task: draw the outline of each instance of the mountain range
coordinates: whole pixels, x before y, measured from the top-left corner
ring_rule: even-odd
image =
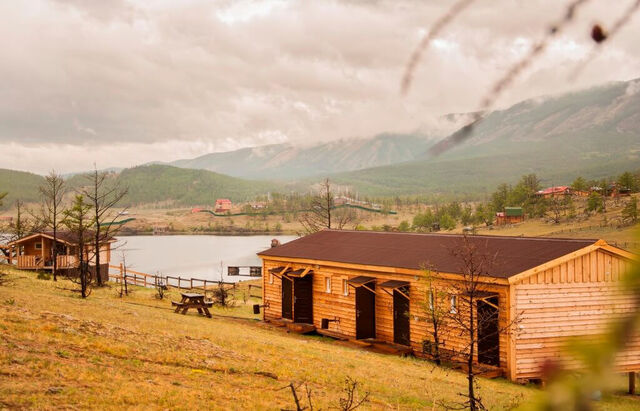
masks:
[[[498,184],[516,182],[522,174],[536,173],[546,185],[567,184],[578,176],[589,178],[603,178],[616,175],[624,171],[640,169],[640,79],[608,84],[582,91],[527,100],[505,109],[491,112],[466,133],[466,129],[460,130],[447,138],[454,138],[464,132],[465,141],[439,156],[430,155],[429,150],[439,139],[422,133],[408,134],[382,134],[369,138],[336,141],[304,147],[287,144],[276,144],[227,152],[206,154],[196,158],[158,164],[151,164],[118,171],[115,178],[130,187],[130,204],[145,203],[187,205],[206,204],[218,197],[229,197],[236,202],[270,191],[307,191],[309,186],[326,177],[361,194],[374,196],[447,194],[458,197],[476,198],[495,189]],[[0,169],[0,192],[10,191],[4,205],[18,197],[29,202],[37,198],[37,186],[43,177],[33,174]],[[70,184],[75,185],[81,176],[68,176]]]
[[[482,192],[491,189],[500,182],[516,180],[521,174],[536,172],[549,183],[565,182],[579,175],[592,178],[606,177],[625,170],[640,168],[640,79],[607,84],[582,91],[526,100],[506,109],[493,111],[474,127],[472,133],[464,143],[434,158],[427,151],[437,140],[422,134],[383,134],[366,139],[336,141],[304,148],[286,144],[247,148],[229,152],[208,154],[192,159],[178,160],[167,164],[178,167],[204,169],[244,178],[313,181],[328,175],[342,184],[351,185],[366,195],[392,195],[431,192]]]

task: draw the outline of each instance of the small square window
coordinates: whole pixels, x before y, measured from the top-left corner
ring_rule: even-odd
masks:
[[[35,249],[41,250],[42,248],[42,243],[36,243],[35,245]]]
[[[331,293],[331,277],[325,277],[325,292],[327,293]]]
[[[455,295],[451,295],[450,300],[450,305],[451,305],[450,309],[450,313],[455,314],[457,314],[457,296]]]
[[[342,281],[343,293],[344,296],[348,296],[349,294],[348,283],[347,279],[343,279]]]

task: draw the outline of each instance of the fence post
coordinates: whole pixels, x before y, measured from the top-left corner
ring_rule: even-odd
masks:
[[[124,272],[123,263],[121,262],[119,266],[120,274],[120,280],[121,282],[124,276]]]
[[[147,285],[147,276],[145,276],[147,275],[143,276],[144,286],[146,289]]]
[[[178,276],[178,287],[180,291],[181,289],[181,276]]]
[[[193,278],[191,278],[190,281],[190,289],[193,289]]]

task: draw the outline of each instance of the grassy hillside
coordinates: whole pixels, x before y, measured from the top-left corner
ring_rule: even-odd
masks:
[[[0,209],[7,209],[18,199],[28,202],[38,201],[39,197],[38,188],[44,180],[43,177],[32,173],[4,169],[0,169],[0,192],[8,192],[8,194],[3,200],[4,205]]]
[[[307,382],[312,391],[316,409],[336,409],[346,376],[359,380],[362,390],[371,392],[371,401],[364,409],[439,409],[438,402],[459,401],[457,393],[465,389],[466,382],[463,374],[434,367],[428,362],[373,353],[355,349],[325,338],[292,335],[255,321],[246,304],[227,310],[217,309],[212,320],[191,313],[184,316],[173,313],[169,300],[177,298],[177,291],[171,291],[167,301],[154,300],[152,290],[135,288],[131,296],[119,299],[114,288],[96,289],[86,301],[69,290],[74,285],[64,280],[57,283],[35,279],[35,274],[9,270],[10,285],[0,286],[0,371],[0,408],[58,409],[72,407],[93,409],[294,409],[290,391],[282,388],[292,382]],[[509,409],[532,398],[538,389],[513,384],[500,380],[480,380],[480,389],[487,407],[492,410]],[[598,404],[600,409],[633,409],[640,404],[636,399],[613,394]]]

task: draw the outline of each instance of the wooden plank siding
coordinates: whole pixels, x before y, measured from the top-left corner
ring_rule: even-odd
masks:
[[[568,356],[564,349],[569,337],[585,336],[595,341],[603,332],[612,319],[620,318],[637,309],[629,291],[622,290],[619,281],[631,267],[631,262],[627,259],[603,250],[596,250],[563,262],[556,266],[522,279],[512,284],[514,299],[514,312],[518,319],[517,331],[514,337],[514,357],[516,366],[510,376],[512,380],[541,378],[541,368],[546,360],[556,360],[570,368],[579,366],[575,360]],[[636,335],[625,350],[617,358],[616,367],[619,372],[640,371],[640,335]]]
[[[370,276],[376,278],[376,339],[387,342],[394,342],[393,297],[381,289],[378,285],[387,280],[398,280],[410,282],[409,290],[410,302],[409,306],[411,347],[417,355],[422,355],[424,340],[431,340],[431,324],[427,319],[424,302],[426,301],[426,287],[420,279],[422,274],[419,270],[413,270],[413,275],[406,273],[401,274],[375,271],[365,269],[359,270],[351,266],[343,267],[315,264],[313,268],[313,324],[320,329],[322,318],[334,319],[339,317],[339,322],[329,322],[329,330],[340,333],[350,338],[356,338],[355,297],[354,287],[348,286],[348,295],[344,295],[342,281],[358,276]],[[269,269],[290,265],[293,270],[309,267],[309,264],[296,263],[286,259],[263,259],[263,301],[269,304],[263,315],[265,320],[281,319],[281,279],[269,273]],[[499,299],[499,326],[501,330],[507,330],[510,322],[509,316],[508,287],[505,280],[505,284],[485,283],[480,288],[485,291],[495,292]],[[459,352],[468,347],[468,341],[458,328],[449,325],[448,332],[443,335],[444,344],[443,349]],[[499,348],[500,366],[507,374],[508,370],[509,337],[506,331],[500,335]],[[445,290],[453,290],[451,283],[455,280],[443,279],[435,287]],[[331,277],[331,294],[325,291],[325,281],[326,277]],[[464,312],[462,300],[459,299],[459,309]],[[449,305],[448,299],[440,303]],[[448,278],[453,275],[445,274]]]

